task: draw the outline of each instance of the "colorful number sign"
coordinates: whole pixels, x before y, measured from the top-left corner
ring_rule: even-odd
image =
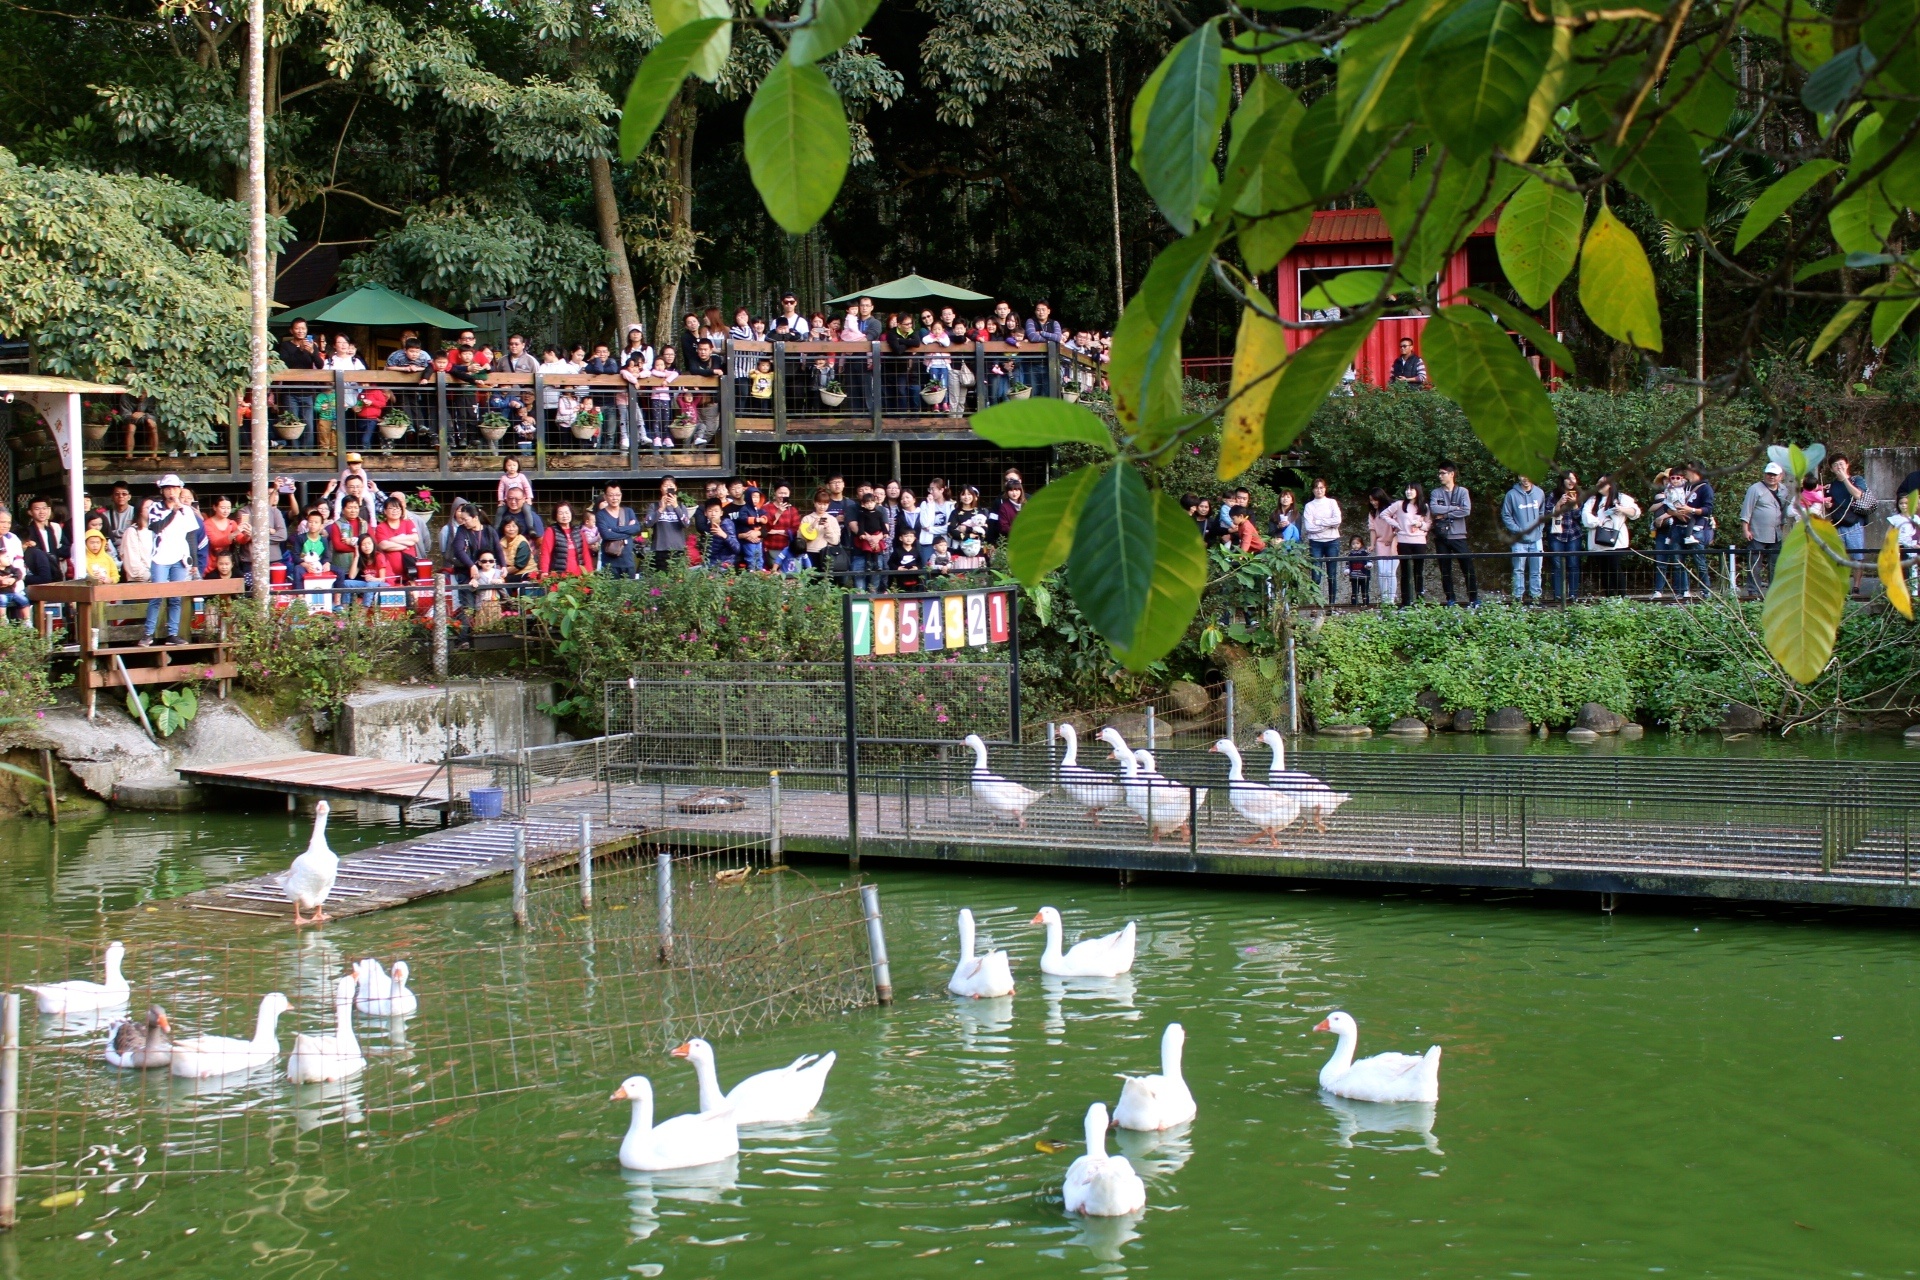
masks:
[[[1005,643],[1013,638],[1013,597],[1010,589],[918,596],[857,598],[851,601],[851,650],[856,657],[937,652]]]

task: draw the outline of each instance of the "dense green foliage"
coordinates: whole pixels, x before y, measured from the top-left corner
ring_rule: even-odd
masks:
[[[50,672],[51,646],[34,628],[4,624],[0,629],[0,723],[35,715],[52,702],[52,680]]]
[[[358,608],[326,614],[309,614],[300,602],[283,609],[263,610],[249,599],[235,601],[231,652],[241,686],[271,700],[278,714],[334,711],[366,681],[395,676],[401,659],[420,634],[419,622],[411,615],[397,617]]]

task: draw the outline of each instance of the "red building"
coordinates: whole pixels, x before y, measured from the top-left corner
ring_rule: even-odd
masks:
[[[1349,270],[1386,270],[1394,260],[1391,236],[1378,209],[1316,211],[1305,234],[1278,267],[1277,308],[1283,321],[1309,321],[1313,316],[1301,314],[1300,298],[1317,284]],[[1506,295],[1507,286],[1493,243],[1498,218],[1490,218],[1471,234],[1464,248],[1454,254],[1442,269],[1440,297],[1444,305],[1469,286],[1478,286]],[[1418,351],[1426,318],[1411,309],[1397,316],[1390,310],[1371,332],[1354,361],[1359,379],[1384,386],[1401,337],[1412,337]],[[1290,352],[1312,338],[1311,330],[1288,330],[1286,337]],[[1549,301],[1546,315],[1536,317],[1551,332],[1558,333],[1556,301]],[[1557,378],[1557,371],[1528,349],[1544,376]]]

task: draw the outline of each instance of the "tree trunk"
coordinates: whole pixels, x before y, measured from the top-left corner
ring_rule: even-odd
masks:
[[[1124,263],[1115,120],[1115,107],[1110,48],[1105,55],[1105,85],[1106,127],[1109,156],[1109,171],[1112,217],[1114,257],[1114,280],[1116,301],[1115,324],[1125,306]]]
[[[249,224],[251,433],[251,499],[253,595],[263,609],[269,605],[271,505],[268,394],[269,362],[268,310],[267,173],[265,106],[265,0],[250,0],[247,35],[246,76],[248,121],[248,157],[246,169],[246,190]]]
[[[620,224],[619,210],[614,189],[609,158],[601,153],[588,161],[593,188],[596,220],[601,241],[608,260],[609,287],[615,313],[616,327],[614,349],[619,350],[624,344],[626,332],[631,325],[639,323],[640,317],[625,240]]]
[[[690,242],[693,209],[692,164],[694,134],[697,116],[690,87],[685,87],[671,108],[662,130],[667,163],[668,244],[677,245]],[[656,349],[679,341],[676,325],[679,289],[686,272],[686,265],[677,253],[672,256],[659,282],[653,340]],[[682,363],[690,353],[681,352]]]

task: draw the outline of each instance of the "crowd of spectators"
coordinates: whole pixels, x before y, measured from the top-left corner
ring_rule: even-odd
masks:
[[[1111,338],[1088,330],[1067,331],[1042,299],[1024,319],[1004,300],[968,320],[950,305],[881,312],[864,296],[842,314],[801,313],[795,294],[787,293],[771,317],[754,318],[746,307],[736,309],[729,325],[719,307],[684,314],[680,332],[655,344],[638,322],[629,326],[617,351],[607,343],[544,346],[537,354],[523,334],[508,336],[505,351],[496,351],[466,328],[442,351],[431,350],[416,331],[405,331],[379,368],[417,377],[421,386],[347,382],[343,406],[325,383],[276,385],[271,408],[275,422],[298,424],[281,443],[293,451],[327,450],[331,421],[344,408],[350,447],[369,451],[383,443],[382,424],[399,434],[432,417],[438,385],[445,379],[451,446],[532,453],[544,427],[550,444],[578,450],[628,450],[634,443],[653,451],[703,447],[719,434],[719,380],[730,380],[736,413],[770,417],[778,386],[784,386],[791,413],[871,413],[876,387],[886,413],[960,415],[969,401],[984,407],[1027,393],[1054,394],[1048,346],[1073,355],[1071,390],[1091,390],[1099,381]],[[348,334],[317,335],[304,320],[294,320],[276,350],[287,370],[364,372],[370,367]],[[497,374],[537,375],[543,380],[538,404],[531,385],[492,382]],[[583,376],[623,380],[623,387],[559,381]],[[979,362],[959,357],[976,343],[992,344]]]

